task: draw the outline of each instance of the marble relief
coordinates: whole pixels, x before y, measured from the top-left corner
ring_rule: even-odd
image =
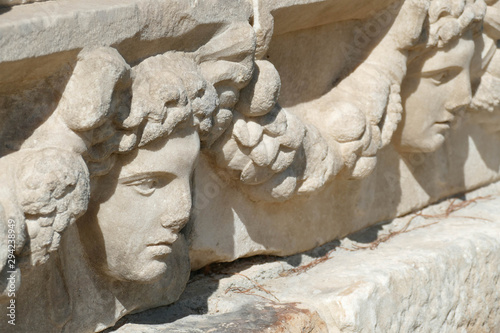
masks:
[[[5,282],[10,275],[16,277],[15,290],[19,305],[19,328],[31,327],[36,322],[48,332],[86,332],[103,330],[128,313],[175,302],[181,295],[190,273],[188,233],[184,227],[189,223],[193,206],[194,173],[202,154],[224,179],[250,202],[261,204],[286,203],[316,195],[338,181],[350,183],[370,177],[381,161],[380,151],[392,145],[397,153],[432,153],[443,147],[458,117],[467,117],[468,112],[479,115],[478,122],[499,132],[490,120],[498,118],[498,102],[496,41],[499,37],[496,2],[479,0],[407,0],[390,4],[396,15],[385,33],[359,66],[346,74],[310,106],[294,113],[280,105],[281,76],[276,67],[263,56],[270,40],[256,37],[256,22],[225,22],[208,41],[194,50],[171,50],[129,63],[115,46],[85,47],[79,52],[55,109],[16,150],[0,158],[0,234],[1,301],[8,304],[13,285]],[[43,294],[41,305],[34,310],[26,305],[35,293]],[[8,242],[9,221],[15,221],[15,242]],[[9,261],[15,254],[16,264],[10,267]],[[94,309],[87,306],[94,302],[99,303]]]

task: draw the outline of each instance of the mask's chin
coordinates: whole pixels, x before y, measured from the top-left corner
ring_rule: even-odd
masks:
[[[440,148],[443,144],[445,140],[445,134],[437,133],[427,137],[425,140],[420,140],[402,141],[397,147],[397,151],[405,153],[429,153],[434,152]]]
[[[142,264],[137,259],[132,267],[123,267],[107,268],[104,273],[111,279],[116,280],[123,282],[144,284],[155,283],[163,277],[167,271],[167,264],[165,261],[161,261],[150,259],[149,262]]]

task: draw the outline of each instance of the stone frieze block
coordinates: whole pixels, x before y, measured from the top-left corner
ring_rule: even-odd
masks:
[[[468,0],[344,1],[312,0],[254,1],[187,0],[105,1],[60,0],[0,8],[0,209],[0,302],[8,306],[14,299],[17,329],[27,332],[34,327],[56,332],[96,332],[114,325],[123,315],[175,302],[182,293],[191,272],[208,264],[261,254],[284,256],[306,251],[379,222],[401,216],[449,196],[469,191],[500,179],[500,155],[498,151],[499,73],[497,48],[500,31],[497,0]],[[324,325],[320,319],[302,325]],[[7,321],[0,323],[2,329],[12,328]],[[29,301],[37,294],[37,307]],[[299,310],[295,319],[304,320]]]

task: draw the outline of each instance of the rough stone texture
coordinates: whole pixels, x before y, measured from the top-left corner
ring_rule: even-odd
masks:
[[[296,308],[295,304],[263,304],[255,303],[250,307],[246,307],[234,312],[218,315],[204,315],[191,317],[181,322],[170,325],[126,325],[118,332],[131,333],[137,332],[146,333],[164,332],[183,333],[194,332],[198,333],[209,332],[233,333],[246,332],[251,332],[256,333],[265,331],[270,332],[297,333],[302,332],[319,333],[328,332],[327,326],[321,319],[317,313],[311,313],[310,311]]]
[[[495,147],[498,136],[485,131],[485,125],[477,123],[476,114],[455,110],[456,119],[443,144],[432,153],[401,152],[395,139],[372,155],[375,142],[365,152],[352,154],[367,137],[346,142],[342,148],[336,149],[339,142],[352,137],[336,134],[345,129],[356,128],[355,122],[360,119],[358,110],[349,101],[345,104],[338,101],[359,100],[361,105],[370,105],[374,107],[359,107],[365,114],[374,111],[388,100],[378,100],[373,106],[370,98],[385,89],[381,77],[387,75],[385,64],[402,62],[401,54],[387,37],[388,33],[399,31],[396,19],[405,17],[398,8],[389,6],[380,11],[373,17],[333,22],[313,28],[283,33],[275,32],[266,49],[265,59],[270,61],[280,73],[281,81],[279,104],[289,112],[319,129],[327,144],[333,151],[334,161],[338,160],[338,151],[343,152],[344,163],[352,168],[345,168],[320,190],[277,204],[253,197],[249,202],[240,185],[224,186],[224,175],[218,176],[210,172],[212,163],[203,161],[197,171],[198,181],[195,185],[198,196],[190,239],[191,245],[190,256],[194,270],[214,261],[230,261],[243,257],[260,254],[291,255],[299,249],[304,251],[371,225],[373,221],[382,221],[406,214],[451,195],[480,187],[499,179],[500,157]],[[280,9],[270,9],[275,13],[273,26],[279,26],[280,18],[287,23],[288,15],[279,16]],[[327,5],[319,1],[295,7],[297,11]],[[495,128],[497,112],[487,113],[490,126]],[[448,86],[458,83],[457,90],[468,89],[461,77]],[[489,46],[482,49],[487,63],[493,49]],[[261,7],[270,6],[288,8],[288,1],[265,5]],[[490,100],[493,104],[495,87],[487,85],[483,91],[492,91]],[[462,96],[466,94],[455,94],[454,103],[463,103]],[[303,15],[294,26],[308,21],[309,16]],[[481,74],[475,59],[473,77]],[[436,99],[428,99],[428,106],[437,106]],[[401,44],[412,39],[399,36]],[[495,55],[487,72],[494,69]],[[412,91],[407,82],[401,89]],[[424,3],[407,1],[407,5]],[[351,136],[361,132],[347,131]],[[294,7],[292,2],[288,10],[292,12]],[[494,13],[494,8],[489,6],[488,11]],[[374,76],[378,83],[370,83]],[[408,21],[404,20],[403,25],[408,27]],[[376,133],[378,125],[371,128]],[[320,48],[323,52],[311,52]],[[355,154],[357,161],[350,159]]]
[[[204,1],[159,1],[153,0],[97,1],[64,0],[66,1],[51,1],[22,6],[17,6],[0,11],[0,91],[7,91],[33,85],[36,80],[43,79],[67,67],[68,63],[75,63],[78,52],[84,47],[93,47],[107,45],[116,45],[122,55],[131,63],[135,63],[144,58],[171,50],[194,50],[211,38],[216,31],[227,22],[247,21],[252,9],[246,1],[217,2],[216,0]]]
[[[269,309],[258,304],[287,304],[293,302],[296,306],[318,314],[329,332],[498,332],[500,319],[500,200],[498,196],[500,185],[467,196],[467,201],[452,199],[426,209],[417,215],[413,214],[367,230],[303,255],[279,259],[274,258],[247,259],[231,264],[213,267],[193,277],[180,301],[174,305],[149,311],[126,318],[125,324],[115,332],[175,332],[224,331],[217,318],[246,318],[249,322],[236,322],[235,332],[249,327],[257,332],[283,332],[261,319],[269,317]],[[295,321],[285,319],[286,332],[293,332]]]
[[[59,0],[4,7],[0,11],[0,268],[0,306],[17,301],[18,331],[85,332],[104,330],[128,314],[177,302],[187,282],[190,269],[260,254],[287,256],[314,249],[316,254],[337,243],[317,247],[377,223],[410,213],[452,195],[469,191],[500,180],[499,128],[500,110],[500,3],[496,0],[284,0],[280,1],[164,0]],[[268,326],[277,330],[317,330],[375,325],[380,330],[449,323],[454,329],[488,325],[473,303],[462,309],[464,295],[454,295],[459,281],[465,286],[477,280],[476,273],[490,264],[479,257],[458,257],[457,252],[472,253],[469,241],[486,251],[488,242],[480,236],[487,231],[470,220],[467,236],[452,222],[444,222],[400,235],[414,251],[410,254],[394,239],[388,239],[399,251],[397,258],[382,243],[374,255],[357,254],[356,247],[345,240],[335,253],[339,267],[329,263],[294,269],[298,255],[271,269],[249,268],[252,278],[236,275],[216,287],[205,279],[192,282],[183,299],[168,309],[172,315],[183,314],[182,307],[221,316],[207,319],[208,326],[247,315],[250,326],[255,312],[241,306],[251,294],[277,304],[261,305],[269,311],[255,327]],[[479,293],[494,313],[497,300],[480,281]],[[434,289],[418,288],[433,277],[445,282],[430,285],[445,291],[441,300]],[[439,310],[415,314],[414,306],[425,310],[427,298],[436,303]],[[424,239],[423,230],[433,230],[443,241]],[[404,305],[406,296],[412,304],[390,316],[391,307]],[[421,273],[404,264],[405,260],[425,267]],[[463,242],[445,237],[447,229],[452,231]],[[12,328],[8,322],[0,321],[0,332]],[[305,259],[311,266],[328,259]],[[211,297],[206,293],[232,282]],[[287,292],[272,292],[289,283]],[[497,245],[490,229],[492,252]],[[266,277],[265,286],[252,282]],[[395,222],[384,232],[397,231]],[[442,248],[447,239],[452,250]],[[470,269],[470,280],[461,276]]]
[[[25,4],[31,3],[45,1],[49,1],[47,0],[1,0],[0,2],[0,6],[9,6]],[[54,1],[56,0],[51,0]]]

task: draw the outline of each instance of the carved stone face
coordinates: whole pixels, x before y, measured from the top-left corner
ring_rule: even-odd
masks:
[[[402,122],[396,134],[395,140],[398,150],[404,152],[431,152],[437,150],[443,143],[457,112],[470,104],[471,94],[470,65],[474,52],[474,43],[469,32],[463,37],[451,42],[443,48],[432,52],[424,56],[421,60],[417,59],[408,67],[408,74],[403,83],[402,90],[403,105],[404,109]]]
[[[90,217],[79,225],[82,240],[89,259],[98,270],[115,279],[145,283],[157,281],[167,270],[166,260],[172,249],[171,245],[176,241],[179,232],[189,220],[191,205],[191,177],[199,151],[199,137],[194,128],[185,128],[168,137],[156,140],[132,154],[119,157],[112,171],[100,179],[94,192],[100,197],[93,201],[89,210]]]

